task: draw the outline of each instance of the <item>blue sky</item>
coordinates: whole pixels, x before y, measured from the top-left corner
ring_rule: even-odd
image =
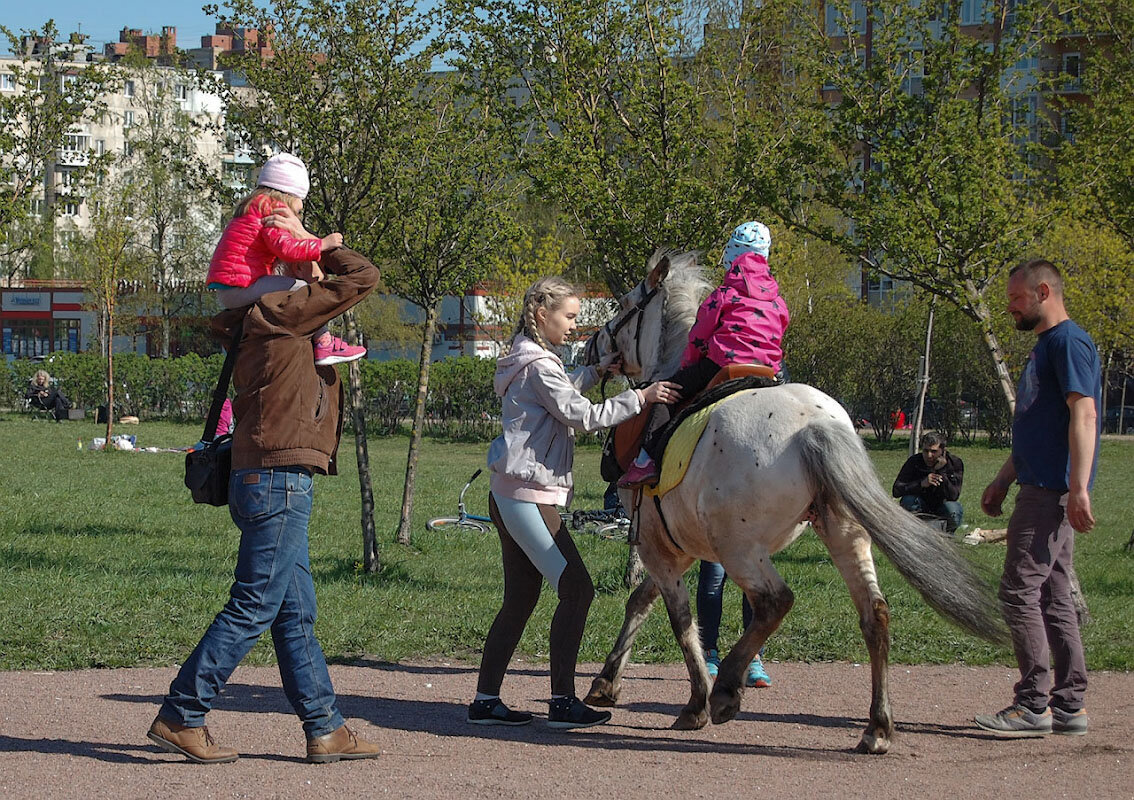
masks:
[[[65,35],[77,29],[90,35],[90,41],[99,46],[107,41],[117,41],[119,32],[124,27],[141,28],[147,32],[159,32],[164,25],[177,27],[178,43],[181,48],[197,47],[200,43],[200,36],[213,33],[214,21],[200,10],[205,0],[105,0],[99,3],[88,0],[49,0],[42,6],[26,2],[4,2],[0,15],[0,23],[12,30],[38,28],[48,19],[54,18],[58,30]]]

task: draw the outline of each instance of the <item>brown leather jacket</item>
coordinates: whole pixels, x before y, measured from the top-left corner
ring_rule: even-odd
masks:
[[[362,300],[378,284],[379,270],[359,253],[342,247],[324,254],[320,264],[329,278],[296,291],[267,293],[254,306],[223,311],[212,319],[212,335],[227,345],[240,318],[246,319],[233,374],[236,397],[233,405],[237,423],[233,438],[232,469],[303,466],[324,474],[337,474],[336,456],[342,425],[343,390],[336,368],[315,366],[311,337],[319,328]]]

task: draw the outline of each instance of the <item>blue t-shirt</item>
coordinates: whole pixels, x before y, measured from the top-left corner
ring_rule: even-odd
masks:
[[[1101,372],[1097,349],[1088,334],[1072,320],[1065,320],[1040,334],[1019,382],[1013,428],[1013,460],[1019,483],[1067,492],[1069,486],[1070,462],[1068,433],[1070,417],[1066,396],[1073,392],[1094,398],[1099,426],[1096,430],[1095,453],[1088,486],[1092,485],[1098,458],[1098,438],[1101,425]]]

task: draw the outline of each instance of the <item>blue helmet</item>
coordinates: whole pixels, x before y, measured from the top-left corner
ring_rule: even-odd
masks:
[[[766,258],[769,254],[771,242],[771,235],[767,226],[757,221],[751,221],[742,224],[735,229],[725,246],[722,258],[723,265],[729,267],[737,257],[746,252],[753,252],[761,255]]]

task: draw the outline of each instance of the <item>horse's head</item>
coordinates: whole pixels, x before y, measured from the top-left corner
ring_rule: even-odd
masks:
[[[632,380],[656,380],[660,372],[673,367],[674,347],[679,356],[692,319],[681,329],[682,320],[677,321],[678,326],[675,330],[668,313],[671,277],[671,271],[676,263],[683,269],[700,276],[695,254],[659,249],[649,260],[647,276],[631,290],[619,299],[620,309],[617,315],[599,330],[588,343],[584,356],[584,363],[596,364],[606,355],[616,352],[621,354],[623,371]]]

